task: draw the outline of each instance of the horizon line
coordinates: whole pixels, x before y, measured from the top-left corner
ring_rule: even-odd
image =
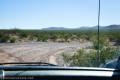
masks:
[[[41,29],[39,30],[50,28],[60,28],[71,29],[84,28],[88,28],[97,27],[97,25],[95,26],[86,26],[74,27],[65,27],[55,26],[47,27],[43,27],[39,28],[41,27],[37,28],[23,28],[17,27],[13,27],[7,28],[9,27],[4,28],[0,28],[1,29]],[[104,27],[114,25],[120,25],[120,24],[113,24],[109,25],[103,25],[105,26],[101,25],[100,26],[100,27]]]

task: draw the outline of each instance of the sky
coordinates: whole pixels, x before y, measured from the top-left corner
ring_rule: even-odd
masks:
[[[97,24],[97,20],[98,4],[98,0],[0,0],[0,29],[9,29],[13,28],[28,29],[38,29],[50,27],[57,27],[74,28],[86,26],[96,26]],[[113,24],[120,24],[120,0],[101,0],[101,19],[100,24],[101,26],[105,26]]]

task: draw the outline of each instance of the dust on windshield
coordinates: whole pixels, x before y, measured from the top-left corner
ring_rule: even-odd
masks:
[[[0,11],[1,9],[0,18],[0,63],[9,62],[9,63],[16,62],[44,62],[54,64],[60,66],[70,66],[91,67],[103,67],[106,63],[111,62],[117,61],[117,59],[120,53],[120,27],[119,23],[112,22],[107,19],[108,23],[104,18],[101,20],[101,24],[107,26],[100,26],[99,45],[99,55],[98,52],[98,38],[97,25],[97,10],[98,4],[97,0],[96,1],[80,0],[73,0],[75,1],[69,0],[30,0],[32,1],[26,0],[27,1],[22,0],[18,1],[12,0],[11,1],[7,0],[1,1],[0,2]],[[110,6],[110,4],[105,1],[106,2],[102,1],[104,7],[106,5]],[[117,15],[112,15],[112,14],[108,15],[104,14],[112,19],[115,19],[112,17]],[[116,5],[113,9],[120,6],[117,6],[120,4],[113,4]],[[106,13],[107,13],[106,10],[102,10]],[[104,9],[109,9],[108,7]]]

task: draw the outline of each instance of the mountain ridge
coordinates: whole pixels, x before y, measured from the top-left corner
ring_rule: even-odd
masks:
[[[72,28],[59,27],[54,27],[42,28],[42,30],[63,30],[76,29],[97,29],[97,26],[88,27],[86,26],[84,27]],[[104,26],[100,26],[100,29],[120,29],[120,25],[117,25],[113,24],[113,25]]]

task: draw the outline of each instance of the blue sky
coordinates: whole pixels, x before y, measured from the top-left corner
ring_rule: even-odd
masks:
[[[30,29],[39,29],[49,27],[59,27],[74,28],[82,26],[93,26],[97,25],[97,14],[98,4],[98,0],[0,0],[0,28],[5,28],[3,29],[9,28],[7,29],[13,28]],[[101,0],[101,20],[100,24],[103,26],[114,24],[120,24],[120,0]]]

